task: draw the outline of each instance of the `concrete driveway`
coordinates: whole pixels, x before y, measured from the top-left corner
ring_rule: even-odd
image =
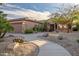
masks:
[[[40,47],[40,50],[38,56],[70,56],[71,55],[66,49],[59,45],[55,43],[48,41],[44,39],[40,39],[39,35],[40,36],[41,36],[46,33],[39,33],[35,34],[11,34],[17,36],[21,36],[25,37],[25,39],[29,41],[34,43]]]

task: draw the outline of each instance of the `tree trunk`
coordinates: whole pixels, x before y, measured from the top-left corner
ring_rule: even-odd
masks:
[[[0,33],[0,38],[1,36],[1,31]]]
[[[5,36],[6,32],[4,32],[0,37],[1,38],[3,38]]]
[[[0,39],[2,35],[2,34],[1,30],[0,33]]]

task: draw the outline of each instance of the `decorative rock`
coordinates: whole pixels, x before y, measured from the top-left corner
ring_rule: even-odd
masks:
[[[33,56],[37,55],[39,50],[38,46],[34,44],[29,42],[24,42],[26,43],[11,43],[7,46],[6,51],[8,54],[6,55],[13,56]]]
[[[16,37],[13,35],[9,35],[9,37]]]
[[[58,38],[60,40],[64,39],[63,38],[63,36],[59,35]]]
[[[42,36],[44,37],[48,37],[48,33],[47,33]]]

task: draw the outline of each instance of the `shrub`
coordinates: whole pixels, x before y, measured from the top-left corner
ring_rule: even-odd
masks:
[[[1,38],[0,37],[0,42],[3,42],[5,40]]]
[[[43,32],[43,26],[41,25],[36,25],[33,29],[33,31],[38,32]]]
[[[78,42],[76,43],[79,43],[79,39],[75,40]]]
[[[14,42],[23,43],[25,41],[23,39],[17,38],[12,41]]]
[[[27,34],[33,33],[33,29],[26,29],[24,33]]]
[[[59,40],[62,40],[63,38],[62,34],[61,36],[60,34],[58,37]]]
[[[74,30],[72,31],[79,31],[79,24],[75,24],[76,27],[71,28]]]
[[[72,29],[74,30],[72,31],[78,31],[78,28],[76,27]]]

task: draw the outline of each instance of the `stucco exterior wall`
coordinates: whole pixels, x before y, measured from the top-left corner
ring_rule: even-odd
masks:
[[[14,31],[13,32],[17,33],[21,33],[22,31],[22,23],[11,23],[12,27],[13,25]]]
[[[32,28],[36,25],[38,25],[38,23],[27,21],[23,22],[26,24],[24,24],[26,29]]]
[[[25,33],[23,32],[27,29],[30,29],[34,27],[34,26],[40,24],[35,22],[29,21],[12,21],[11,24],[14,28],[14,32],[17,33]]]

